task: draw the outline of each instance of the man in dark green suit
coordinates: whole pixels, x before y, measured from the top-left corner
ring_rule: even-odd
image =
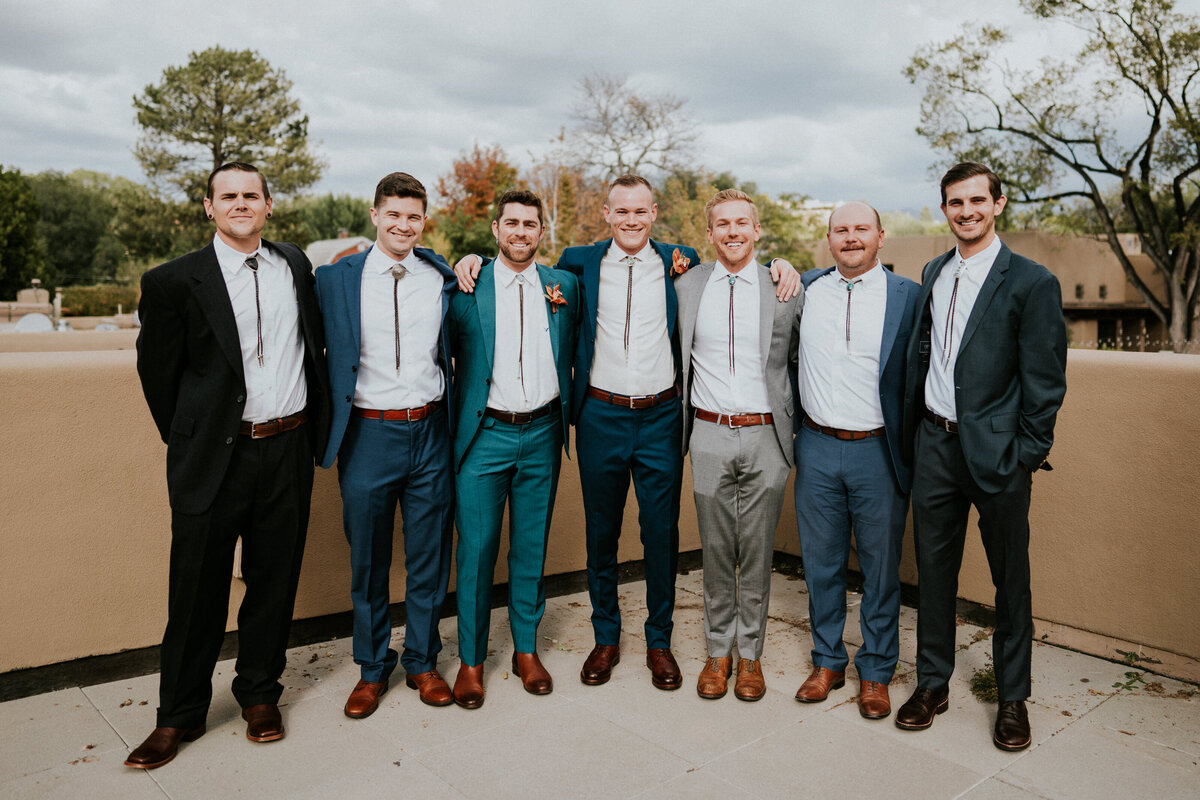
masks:
[[[484,702],[483,665],[487,652],[491,590],[505,504],[509,506],[509,614],[514,644],[512,667],[529,693],[541,695],[552,692],[552,679],[537,657],[537,631],[545,606],[543,567],[561,460],[570,433],[567,409],[581,305],[575,276],[537,264],[534,260],[544,227],[542,202],[533,192],[513,189],[500,197],[492,227],[501,254],[482,268],[474,294],[459,293],[452,300],[449,317],[454,364],[455,460],[457,495],[457,590],[460,667],[453,691],[456,703],[465,708],[477,708]]]
[[[1046,268],[1012,252],[995,236],[994,223],[1006,203],[999,178],[983,164],[963,163],[951,168],[941,180],[942,207],[958,246],[925,265],[918,302],[918,328],[910,343],[905,409],[906,439],[916,436],[912,497],[919,578],[917,690],[896,715],[897,727],[921,731],[948,708],[948,682],[954,667],[957,585],[970,506],[979,511],[979,527],[996,591],[993,654],[1000,703],[993,737],[997,748],[1012,751],[1027,748],[1031,740],[1025,702],[1029,696],[1033,629],[1028,548],[1030,495],[1033,472],[1047,468],[1056,416],[1065,395],[1066,338],[1059,282]]]

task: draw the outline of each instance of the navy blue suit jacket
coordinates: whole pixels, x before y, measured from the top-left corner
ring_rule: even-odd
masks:
[[[369,250],[347,256],[333,264],[320,267],[316,270],[316,295],[324,323],[330,386],[332,395],[330,435],[320,465],[328,469],[334,463],[344,436],[353,403],[361,350],[361,289],[362,273]],[[441,299],[440,365],[444,373],[447,409],[452,410],[451,361],[447,317],[451,297],[457,288],[456,277],[445,259],[430,249],[414,248],[416,254],[436,267],[443,277],[444,282]],[[450,426],[453,434],[453,414],[449,412]]]
[[[586,393],[595,350],[597,322],[599,275],[602,260],[612,243],[612,238],[589,245],[572,247],[563,250],[556,267],[572,272],[578,277],[584,306],[575,362],[571,411],[571,422],[577,423]],[[674,250],[678,249],[681,255],[689,260],[689,265],[694,267],[700,263],[697,252],[692,248],[681,245],[660,243],[650,239],[650,245],[662,260],[667,279],[665,294],[668,336],[671,341],[677,381],[680,373],[680,349],[676,320],[678,304],[671,273]]]
[[[911,447],[905,437],[910,435],[904,425],[904,408],[909,342],[915,325],[920,287],[916,282],[885,269],[887,292],[879,362],[878,388],[893,475],[901,492],[906,495],[910,492],[912,475]],[[802,275],[802,283],[806,290],[814,280],[833,271],[836,267],[809,270]],[[800,394],[796,392],[796,402],[800,405]]]

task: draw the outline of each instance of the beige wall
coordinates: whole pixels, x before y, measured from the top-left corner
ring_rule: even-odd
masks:
[[[0,353],[0,445],[4,467],[0,499],[0,672],[159,643],[165,620],[169,520],[164,473],[165,447],[158,439],[138,386],[132,351]],[[1200,380],[1200,356],[1129,354],[1072,350],[1069,357],[1067,395],[1052,459],[1056,471],[1037,476],[1032,515],[1033,588],[1035,613],[1044,620],[1200,659],[1200,631],[1189,611],[1200,590],[1200,501],[1196,489],[1196,454],[1200,448],[1200,420],[1193,408]],[[301,618],[348,610],[348,566],[335,473],[318,470],[309,540],[296,613]],[[575,463],[565,463],[546,570],[553,574],[584,568],[582,508]],[[960,594],[979,603],[991,603],[991,588],[978,536],[972,533],[964,565]],[[681,548],[699,548],[690,484],[684,480]],[[635,505],[629,502],[620,559],[639,558]],[[777,536],[777,549],[797,554],[794,514],[787,503]],[[910,531],[905,544],[904,581],[915,582]],[[402,569],[393,570],[393,601],[402,600]],[[241,600],[237,581],[230,605]]]

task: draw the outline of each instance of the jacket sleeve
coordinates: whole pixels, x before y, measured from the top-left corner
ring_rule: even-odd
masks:
[[[1046,270],[1031,288],[1022,313],[1018,337],[1019,367],[1022,403],[1018,439],[1018,460],[1027,467],[1034,468],[1043,462],[1051,448],[1056,417],[1065,395],[1066,336],[1059,282],[1053,275]]]
[[[173,305],[157,271],[151,270],[143,275],[141,282],[141,298],[138,309],[141,328],[136,342],[137,356],[137,369],[144,395],[163,442],[167,442],[177,403],[180,380],[185,366],[185,324],[183,312]]]

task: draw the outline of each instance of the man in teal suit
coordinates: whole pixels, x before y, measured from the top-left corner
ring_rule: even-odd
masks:
[[[457,589],[460,668],[453,689],[455,703],[469,710],[483,705],[483,663],[487,654],[491,589],[506,501],[509,508],[509,614],[514,645],[511,667],[529,693],[543,695],[552,692],[552,679],[537,657],[537,631],[545,606],[543,568],[563,449],[569,438],[568,402],[581,303],[575,276],[534,263],[544,226],[542,200],[527,190],[509,190],[499,199],[492,227],[501,254],[482,268],[474,294],[458,293],[451,302],[449,320],[455,363],[455,461],[457,493]]]

